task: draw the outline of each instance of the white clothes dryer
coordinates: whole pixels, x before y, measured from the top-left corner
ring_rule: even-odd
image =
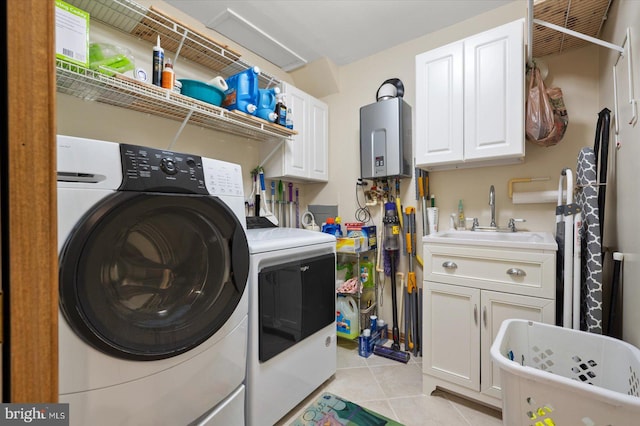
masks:
[[[251,255],[249,283],[249,341],[247,365],[247,402],[246,419],[249,426],[273,425],[336,372],[336,313],[335,308],[336,240],[334,236],[324,233],[292,228],[247,229],[247,235]]]
[[[241,167],[236,164],[164,150],[59,135],[57,147],[59,282],[59,401],[70,404],[70,425],[215,425],[244,424],[248,297],[246,287],[249,263]]]

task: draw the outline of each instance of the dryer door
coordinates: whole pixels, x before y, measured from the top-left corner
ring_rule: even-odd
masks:
[[[171,357],[183,353],[205,341],[224,325],[239,303],[247,283],[249,253],[244,229],[232,211],[221,201],[213,196],[124,192],[117,192],[101,201],[82,218],[70,235],[60,253],[60,306],[66,319],[77,334],[94,347],[116,357],[138,360],[153,360]]]

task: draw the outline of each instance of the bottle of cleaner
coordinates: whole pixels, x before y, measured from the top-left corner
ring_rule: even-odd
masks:
[[[466,226],[466,222],[463,207],[463,203],[462,199],[459,200],[458,209],[458,217],[457,230],[464,230]]]
[[[374,277],[373,270],[373,262],[369,261],[368,257],[363,257],[363,261],[360,264],[360,278],[363,288],[370,288],[374,287],[374,283],[373,278]]]
[[[287,128],[292,130],[293,128],[293,119],[292,110],[289,106],[287,109],[285,124],[285,125]]]
[[[280,89],[277,87],[267,89],[259,89],[259,98],[257,107],[256,116],[270,122],[274,122],[277,117],[275,110],[276,106],[276,96],[280,93]]]
[[[276,117],[274,121],[277,124],[284,126],[286,126],[287,110],[284,94],[278,94],[276,98],[276,102],[275,111]]]
[[[340,225],[335,223],[335,219],[333,217],[329,217],[326,221],[322,226],[321,231],[337,237],[339,237],[343,234],[341,234]]]
[[[164,69],[162,73],[162,77],[161,86],[166,89],[173,90],[174,85],[175,81],[175,76],[172,63],[168,58],[167,61],[164,65]]]
[[[368,357],[372,354],[371,347],[371,329],[365,329],[359,337],[358,354],[363,357]]]
[[[164,51],[160,44],[160,38],[157,34],[157,44],[153,48],[153,58],[152,65],[153,69],[152,74],[152,83],[157,86],[162,86],[162,74],[164,67]]]
[[[225,92],[226,96],[221,105],[230,110],[239,110],[248,114],[255,115],[258,108],[259,96],[258,77],[261,71],[259,67],[252,67],[231,76],[225,80],[229,89]]]
[[[341,218],[340,216],[336,216],[335,219],[335,223],[337,226],[337,231],[336,236],[342,237],[344,235],[342,229],[341,222]]]
[[[345,338],[354,339],[360,334],[358,320],[359,315],[358,310],[358,306],[355,300],[350,296],[338,295],[336,303],[336,313],[337,335]]]
[[[378,321],[377,315],[371,315],[370,318],[370,329],[372,333],[375,333],[377,330],[377,319]]]

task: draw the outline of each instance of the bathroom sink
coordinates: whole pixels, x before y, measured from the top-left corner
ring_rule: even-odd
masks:
[[[538,232],[522,231],[514,232],[482,231],[462,231],[450,230],[428,235],[423,238],[423,242],[428,243],[435,243],[461,245],[475,245],[518,248],[543,249],[557,250],[557,244],[553,235],[548,232]]]

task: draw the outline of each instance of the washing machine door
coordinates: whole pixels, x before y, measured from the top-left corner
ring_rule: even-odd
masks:
[[[220,329],[235,310],[246,287],[249,263],[249,253],[244,229],[234,213],[221,201],[214,196],[151,193],[117,192],[104,199],[83,216],[68,238],[60,253],[60,299],[61,311],[74,331],[88,343],[101,351],[120,358],[138,360],[152,360],[172,357],[198,346]]]

